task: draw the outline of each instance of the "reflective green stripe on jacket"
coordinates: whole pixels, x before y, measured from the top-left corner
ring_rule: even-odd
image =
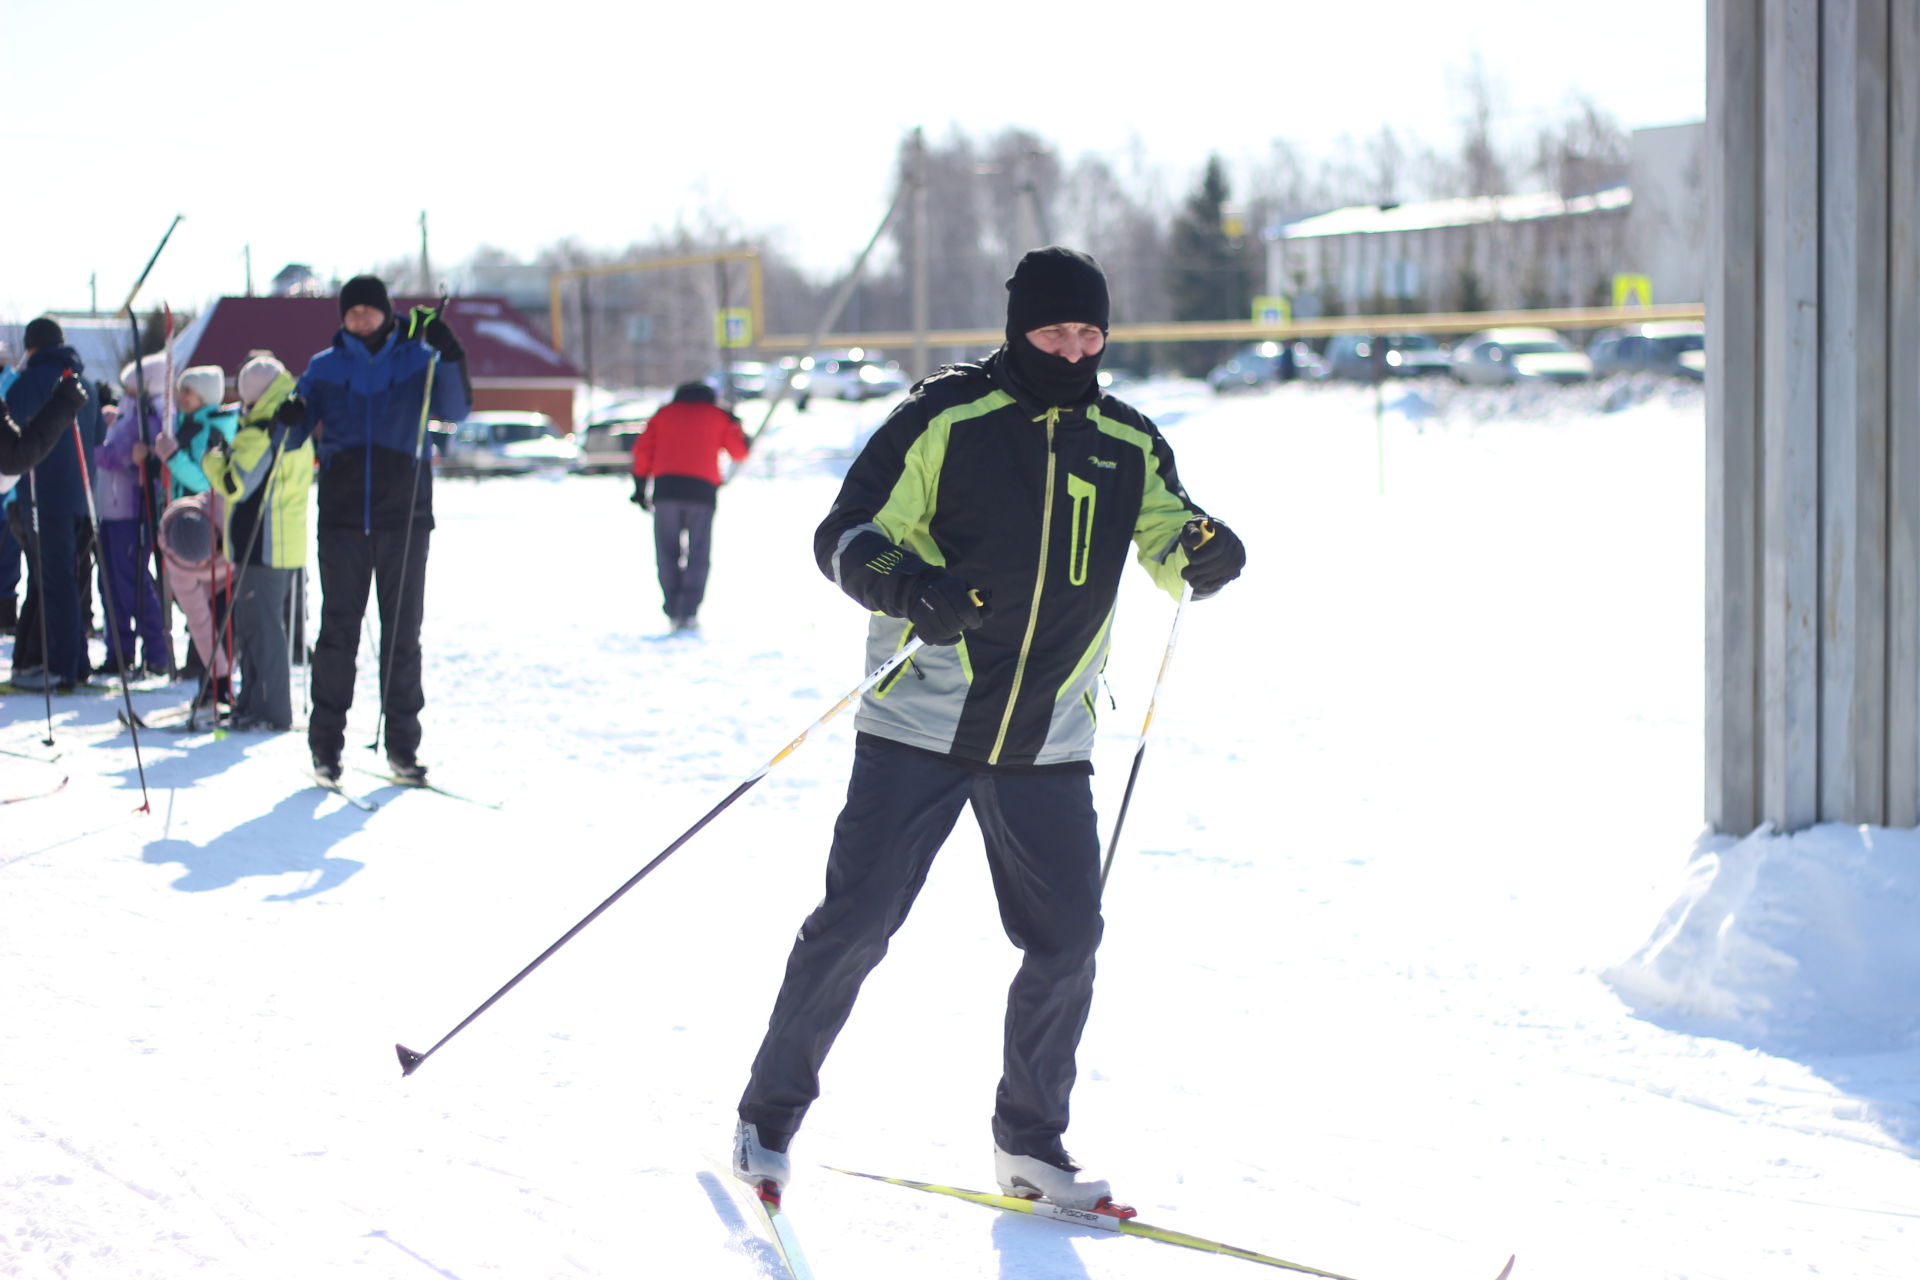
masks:
[[[917,575],[941,567],[986,595],[992,615],[955,646],[923,648],[906,671],[867,695],[855,720],[860,731],[993,765],[1059,764],[1089,759],[1096,729],[1093,690],[1105,663],[1120,573],[1134,555],[1170,594],[1179,595],[1184,551],[1156,560],[1199,509],[1182,490],[1167,443],[1148,419],[1111,395],[1071,409],[1046,409],[1022,401],[1003,375],[998,353],[979,365],[956,366],[921,382],[875,434],[851,468],[831,512],[816,532],[815,555],[824,573],[875,613],[867,639],[870,668],[898,648],[911,634],[905,618]]]

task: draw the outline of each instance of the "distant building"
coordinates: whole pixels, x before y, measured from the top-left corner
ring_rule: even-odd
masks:
[[[582,378],[574,364],[548,347],[524,315],[498,297],[460,297],[448,304],[448,318],[464,346],[474,393],[474,409],[533,411],[548,414],[565,432],[573,431],[573,400]],[[226,297],[218,300],[188,327],[176,343],[175,365],[214,364],[225,370],[231,387],[241,365],[257,353],[273,353],[298,377],[314,354],[328,347],[340,326],[340,313],[334,296],[316,297]],[[403,318],[413,305],[432,305],[434,298],[395,296],[395,314]]]
[[[1528,309],[1611,305],[1615,275],[1646,275],[1654,302],[1700,302],[1703,288],[1700,251],[1705,213],[1702,124],[1634,131],[1627,184],[1583,194],[1535,193],[1342,208],[1282,225],[1268,232],[1268,292],[1291,297],[1295,316]]]
[[[290,263],[282,268],[273,278],[269,287],[270,296],[278,297],[301,296],[323,296],[334,291],[306,264]]]

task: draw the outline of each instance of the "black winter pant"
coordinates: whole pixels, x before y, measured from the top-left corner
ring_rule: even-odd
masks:
[[[369,534],[358,529],[320,528],[316,543],[322,595],[321,625],[311,663],[312,707],[308,742],[314,754],[336,757],[343,751],[347,716],[354,699],[357,651],[370,591],[376,594],[380,621],[379,664],[372,674],[378,695],[380,681],[386,680],[384,737],[388,755],[412,760],[421,737],[419,713],[423,706],[421,631],[430,530],[416,523],[410,531],[376,528]]]
[[[1089,1011],[1102,920],[1099,908],[1098,840],[1089,777],[1075,774],[986,774],[967,771],[942,758],[864,736],[858,742],[846,805],[838,819],[828,863],[826,896],[801,927],[738,1113],[764,1130],[795,1132],[819,1092],[818,1073],[868,974],[885,955],[963,807],[971,802],[982,833],[1003,927],[1024,956],[1009,992],[1004,1031],[1003,1071],[992,1119],[995,1140],[1018,1154],[1044,1152],[1067,1128],[1077,1046]]]
[[[695,618],[703,601],[709,575],[711,532],[715,511],[714,505],[668,499],[654,502],[653,521],[657,570],[663,597],[663,612],[674,621]]]

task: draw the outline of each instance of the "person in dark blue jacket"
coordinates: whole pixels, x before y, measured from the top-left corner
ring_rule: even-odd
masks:
[[[80,453],[69,440],[57,443],[21,482],[29,509],[29,527],[38,529],[39,549],[28,548],[29,599],[36,597],[45,619],[46,641],[43,672],[16,672],[15,681],[37,687],[49,682],[60,692],[87,680],[91,669],[86,643],[87,627],[75,568],[81,524],[87,519],[86,481]],[[22,342],[27,358],[4,396],[9,413],[18,421],[30,421],[54,399],[56,389],[68,375],[81,379],[85,368],[56,321],[43,316],[27,325]],[[99,423],[98,412],[77,426],[81,445],[90,452]]]
[[[381,627],[379,664],[388,764],[397,776],[424,783],[425,769],[417,762],[423,694],[420,635],[432,514],[431,451],[427,420],[458,421],[467,415],[472,399],[463,350],[444,318],[428,313],[397,321],[384,282],[364,274],[346,282],[339,297],[342,325],[329,348],[313,356],[297,387],[318,456],[318,562],[322,594],[321,626],[311,664],[313,709],[308,732],[315,772],[332,780],[340,775],[347,713],[353,701],[358,643],[370,590],[376,590]]]

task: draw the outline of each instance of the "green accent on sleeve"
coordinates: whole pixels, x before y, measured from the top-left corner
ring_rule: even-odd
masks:
[[[908,449],[900,477],[872,521],[888,540],[908,550],[930,565],[945,566],[944,555],[930,535],[930,526],[937,503],[940,472],[945,459],[950,431],[955,424],[979,417],[1013,402],[1007,393],[995,390],[975,401],[946,410],[934,418]]]
[[[1102,432],[1136,447],[1144,455],[1142,502],[1133,535],[1139,561],[1160,587],[1177,600],[1185,583],[1180,574],[1186,563],[1186,551],[1178,547],[1162,561],[1157,558],[1170,542],[1176,541],[1187,520],[1198,514],[1180,495],[1168,488],[1160,472],[1151,435],[1128,424],[1101,415],[1096,408],[1088,411],[1089,420]]]

